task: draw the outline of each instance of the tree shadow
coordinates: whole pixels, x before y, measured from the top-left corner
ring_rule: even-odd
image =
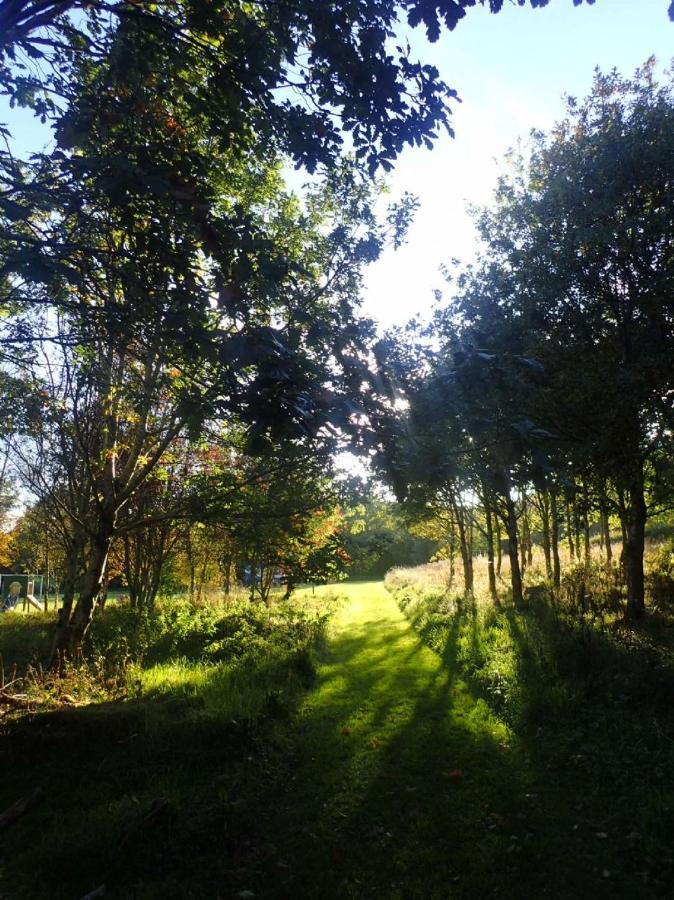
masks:
[[[671,870],[663,852],[657,859],[663,875],[640,882],[646,840],[657,834],[660,849],[673,823],[665,808],[671,797],[669,732],[637,735],[647,718],[632,718],[620,739],[615,729],[627,719],[616,714],[596,732],[591,721],[598,711],[581,698],[563,718],[555,706],[536,728],[510,731],[489,711],[489,698],[474,679],[458,676],[464,653],[479,655],[481,635],[476,607],[468,602],[449,621],[435,656],[403,622],[382,614],[335,635],[323,651],[317,692],[309,695],[296,715],[289,706],[259,726],[208,716],[199,697],[176,696],[42,714],[11,726],[0,747],[3,806],[40,784],[47,794],[43,804],[14,827],[11,853],[4,850],[6,874],[26,897],[65,897],[79,896],[105,882],[112,897],[235,897],[246,891],[269,898],[559,897],[666,896],[664,884]],[[569,666],[563,642],[539,653],[535,630],[525,624],[532,611],[501,610],[511,632],[522,690],[533,695],[537,684],[550,703],[544,659],[555,672]],[[641,781],[628,784],[613,762],[631,760],[645,748],[646,769]],[[617,800],[652,831],[626,843],[630,828]],[[553,624],[540,614],[545,641],[553,641]],[[639,804],[658,789],[662,798],[643,810]],[[597,840],[595,833],[611,834],[611,840]],[[616,656],[613,669],[626,665]]]
[[[254,890],[258,896],[281,897],[408,897],[487,896],[505,883],[517,884],[530,853],[526,817],[526,773],[520,766],[506,730],[492,719],[484,705],[477,708],[464,685],[456,680],[455,671],[419,645],[409,653],[410,633],[385,638],[349,635],[337,640],[332,648],[339,659],[346,652],[354,661],[355,679],[327,670],[322,686],[322,704],[313,704],[300,731],[294,776],[269,799],[277,811],[260,826],[257,846],[274,848],[272,854],[259,853]],[[386,645],[398,664],[392,671],[371,670],[367,652],[372,645]],[[458,625],[445,644],[444,662],[455,660]],[[365,695],[369,714],[361,718],[358,700]],[[344,720],[351,724],[345,732],[339,726]]]

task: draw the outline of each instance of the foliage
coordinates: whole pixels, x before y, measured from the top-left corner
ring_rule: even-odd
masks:
[[[45,11],[44,26],[60,32],[67,50],[44,75],[44,85],[59,93],[59,104],[34,100],[53,125],[56,146],[23,162],[8,151],[0,155],[0,218],[5,223],[0,270],[6,339],[25,364],[26,398],[22,435],[15,448],[26,483],[61,523],[67,545],[67,588],[56,643],[62,652],[73,652],[88,629],[95,599],[105,588],[105,568],[114,540],[125,537],[125,566],[134,597],[154,594],[161,574],[142,565],[132,531],[159,538],[161,557],[173,536],[157,532],[158,521],[198,505],[189,479],[174,479],[171,493],[147,503],[147,486],[175,466],[176,445],[198,442],[209,429],[241,453],[291,457],[298,446],[318,452],[334,443],[337,428],[350,429],[358,397],[356,377],[371,327],[356,311],[363,266],[377,258],[388,239],[398,245],[416,204],[411,197],[391,206],[380,223],[373,210],[382,188],[360,176],[390,162],[407,142],[419,142],[447,119],[447,90],[434,71],[388,55],[372,56],[365,32],[369,26],[374,48],[386,40],[389,11],[368,3],[365,9],[236,5],[224,16],[187,5],[140,10],[120,5],[111,16],[94,6],[71,21],[66,6],[56,18]],[[52,42],[32,31],[30,9],[18,24],[11,18],[2,52],[17,47],[43,60]],[[282,183],[283,153],[321,175],[299,200]],[[8,91],[30,106],[41,75],[14,78],[22,63],[16,60],[2,75]],[[338,109],[356,152],[342,158],[339,130],[331,121]],[[357,78],[358,65],[393,76],[387,81]],[[372,109],[355,88],[354,78],[374,88]],[[338,32],[352,64],[333,56]],[[300,103],[287,99],[295,77]],[[252,46],[257,65],[240,62]]]
[[[152,610],[133,609],[123,604],[111,606],[95,619],[89,635],[87,659],[94,665],[100,664],[111,673],[126,669],[130,665],[146,669],[174,659],[181,659],[187,664],[199,662],[210,664],[227,663],[244,656],[256,660],[269,654],[307,650],[315,643],[324,628],[330,612],[330,604],[319,614],[312,616],[298,603],[287,601],[272,611],[244,600],[236,600],[226,605],[195,604],[186,599],[173,598],[160,601]]]
[[[122,3],[112,7],[96,0],[83,8],[72,0],[64,3],[1,3],[0,12],[0,87],[16,103],[32,107],[45,119],[58,109],[49,90],[68,96],[73,67],[102,59],[124,29],[133,28],[157,54],[145,54],[157,73],[157,60],[176,73],[164,90],[172,102],[185,93],[190,71],[201,70],[203,81],[187,98],[190,109],[208,122],[209,131],[222,150],[245,154],[252,141],[284,152],[312,172],[318,164],[332,164],[344,151],[345,139],[371,174],[379,166],[387,169],[407,144],[431,145],[440,127],[449,128],[448,101],[457,95],[440,78],[436,67],[413,60],[408,43],[400,35],[403,15],[411,27],[423,25],[431,42],[439,37],[441,24],[452,30],[478,0],[395,0],[324,4],[259,2],[252,5],[232,1],[223,8],[210,2],[154,3]],[[504,0],[489,0],[489,10],[499,12]],[[531,6],[545,6],[548,0],[530,0]],[[174,119],[176,129],[186,127],[180,118]],[[256,66],[244,64],[254,53]]]
[[[344,551],[348,558],[347,570],[350,578],[381,578],[392,565],[414,565],[426,561],[437,548],[436,541],[411,533],[402,511],[396,502],[381,495],[372,484],[345,480],[338,485],[344,507],[346,526],[342,539]]]
[[[662,544],[647,557],[646,571],[645,575],[647,592],[655,608],[670,613],[674,607],[674,545],[671,540]]]
[[[562,575],[559,596],[560,600],[571,609],[581,613],[603,611],[618,611],[621,605],[624,583],[622,569],[618,564],[593,560],[577,563],[565,569]]]
[[[460,272],[451,296],[425,333],[413,322],[406,333],[389,335],[379,346],[382,423],[376,442],[378,467],[419,521],[433,520],[462,552],[466,594],[472,591],[472,530],[482,531],[489,553],[495,546],[495,522],[506,532],[513,596],[522,601],[522,575],[531,552],[533,520],[540,522],[548,577],[559,588],[559,542],[566,535],[575,556],[589,558],[591,517],[601,526],[602,544],[610,550],[610,518],[621,523],[627,614],[637,619],[644,610],[643,557],[647,516],[669,506],[672,496],[672,274],[670,241],[674,201],[669,173],[674,159],[674,112],[671,71],[658,83],[652,58],[629,79],[597,72],[588,98],[568,100],[567,117],[548,133],[534,132],[528,150],[513,151],[490,207],[476,214],[485,249],[477,265]]]

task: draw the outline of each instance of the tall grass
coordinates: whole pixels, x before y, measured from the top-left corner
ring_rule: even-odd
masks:
[[[296,598],[267,607],[240,597],[227,601],[192,603],[184,598],[161,599],[152,610],[136,610],[124,604],[113,604],[98,613],[88,636],[82,664],[66,666],[59,679],[43,666],[47,654],[55,618],[50,612],[27,616],[8,614],[0,617],[0,661],[7,672],[19,677],[14,686],[36,707],[49,708],[67,703],[95,703],[126,698],[154,700],[172,697],[187,700],[203,715],[250,719],[263,715],[270,706],[281,706],[313,675],[312,649],[320,640],[337,598],[329,592],[322,592],[320,607],[311,596],[299,594]]]

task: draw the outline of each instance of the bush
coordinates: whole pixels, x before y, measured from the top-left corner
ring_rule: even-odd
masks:
[[[591,560],[577,563],[568,567],[564,572],[561,579],[559,595],[563,604],[575,611],[583,613],[587,611],[615,611],[621,606],[623,579],[621,567],[617,563]]]
[[[658,547],[646,557],[645,585],[647,593],[654,607],[659,610],[674,610],[674,541],[670,541]]]
[[[131,609],[127,606],[114,606],[107,608],[95,619],[88,636],[85,657],[89,666],[102,666],[110,674],[131,665],[147,666],[178,658],[190,661],[223,662],[267,652],[270,646],[287,650],[311,645],[322,632],[331,612],[311,614],[298,603],[289,601],[271,610],[264,606],[240,600],[225,608],[195,604],[184,598],[159,600],[152,610]]]

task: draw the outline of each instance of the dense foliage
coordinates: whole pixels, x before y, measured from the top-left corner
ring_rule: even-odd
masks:
[[[671,506],[674,490],[671,465],[674,415],[671,359],[674,351],[673,262],[671,237],[673,229],[674,104],[671,79],[658,84],[652,59],[630,80],[597,72],[592,93],[583,101],[569,100],[568,117],[548,135],[535,133],[529,154],[513,155],[510,169],[502,178],[491,207],[478,215],[485,250],[480,262],[459,275],[452,300],[439,312],[428,334],[434,344],[410,349],[410,340],[390,339],[384,371],[393,392],[406,398],[407,410],[389,419],[379,458],[398,492],[422,518],[435,518],[462,553],[466,592],[472,591],[473,531],[482,533],[491,562],[490,591],[495,598],[494,561],[501,527],[507,535],[513,598],[522,601],[522,571],[530,557],[534,531],[544,547],[547,576],[557,588],[560,583],[559,543],[568,538],[571,557],[589,559],[592,529],[597,530],[607,563],[612,559],[611,527],[620,526],[627,613],[637,618],[644,610],[643,554],[647,518]]]

